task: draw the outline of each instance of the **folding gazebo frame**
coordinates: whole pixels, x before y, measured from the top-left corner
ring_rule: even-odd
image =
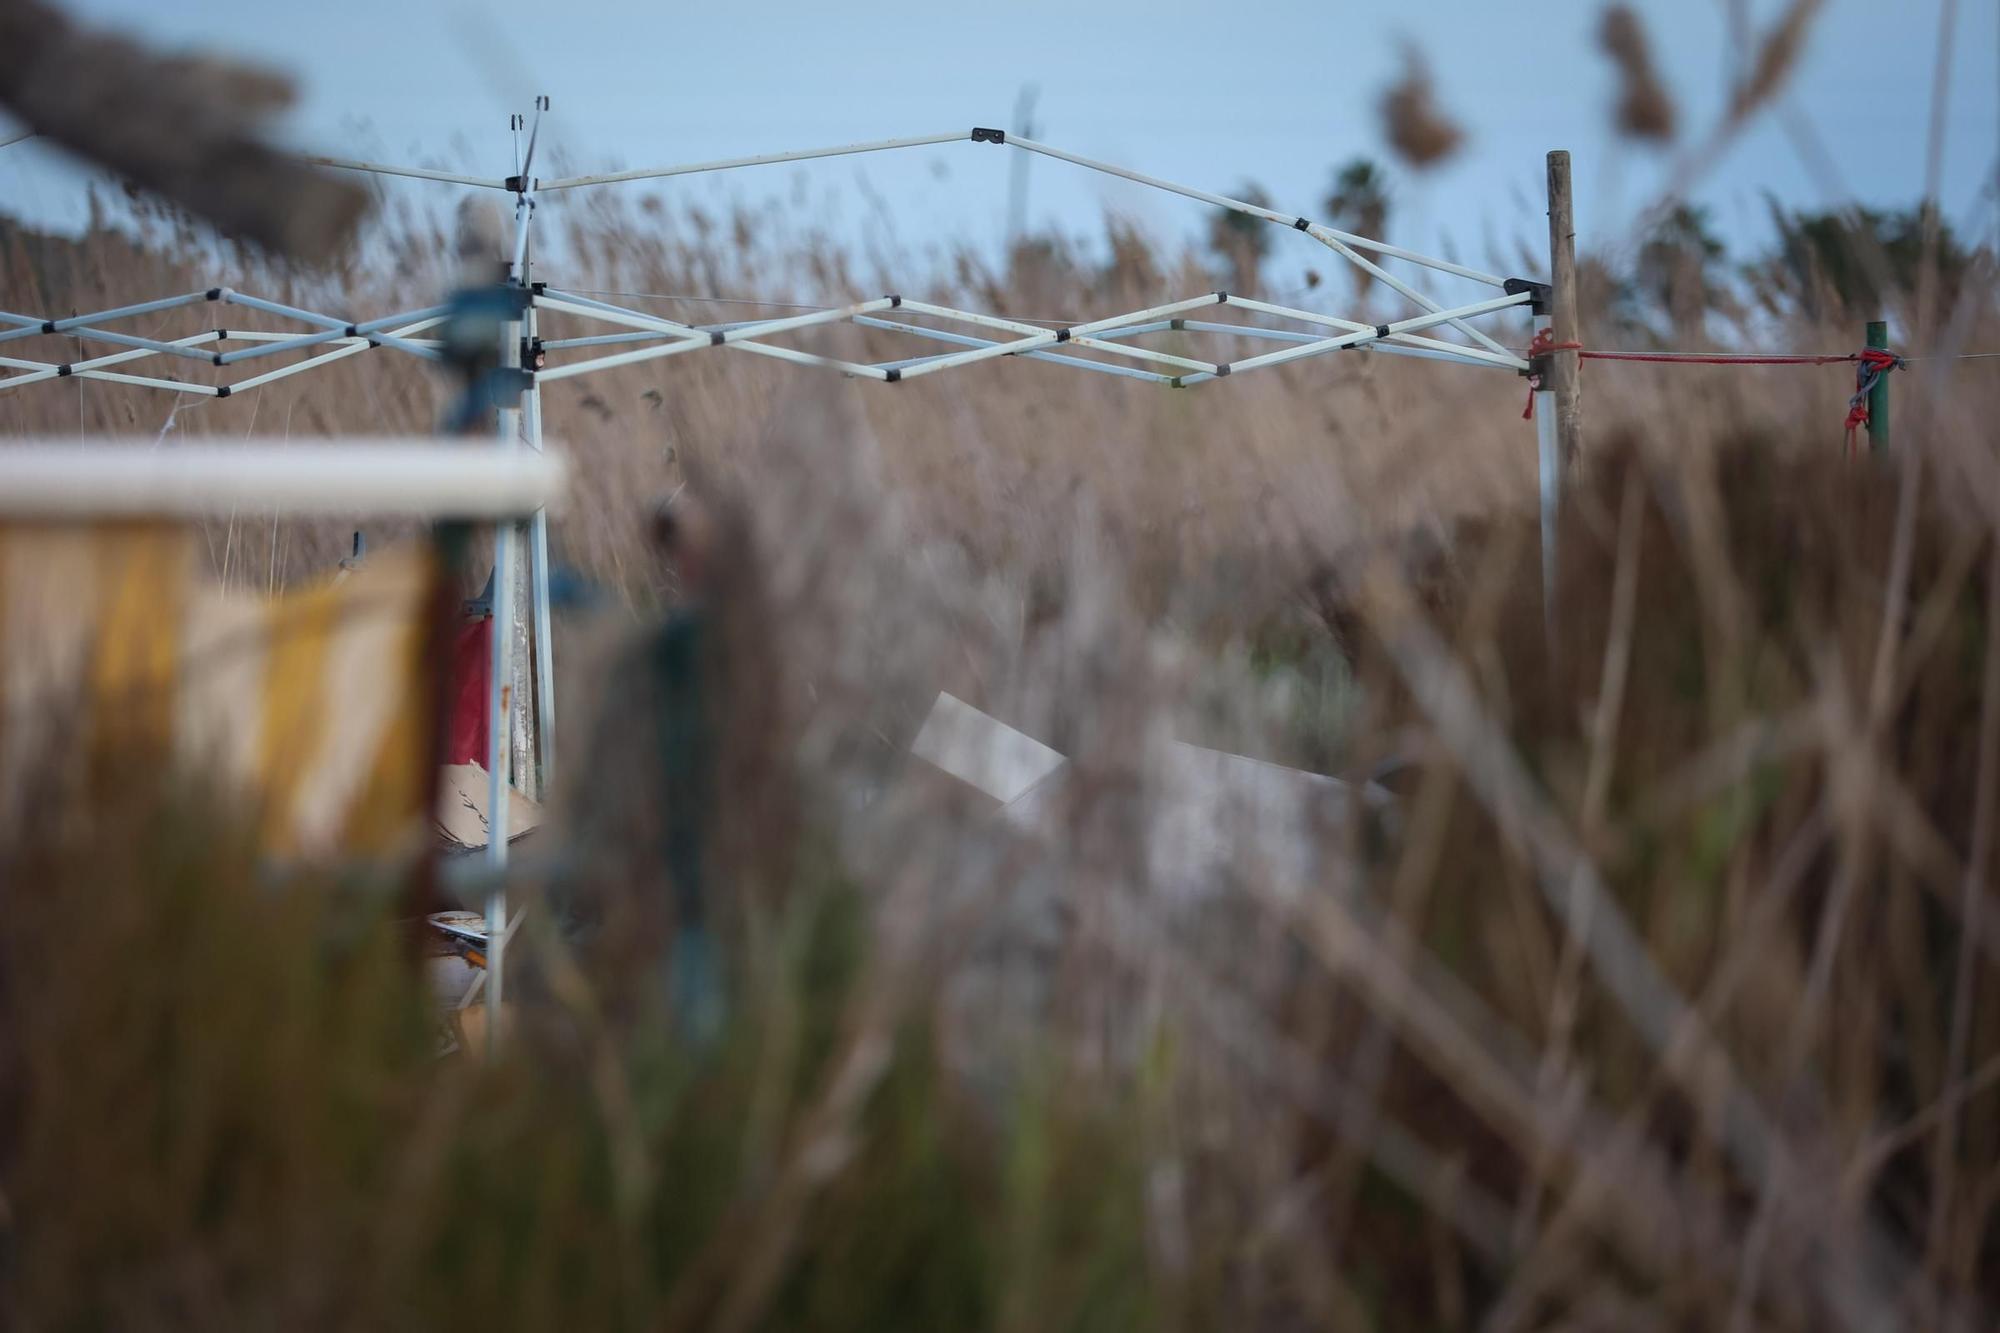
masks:
[[[1555,378],[1564,371],[1561,352],[1530,359],[1489,335],[1475,321],[1526,305],[1544,342],[1554,322],[1566,325],[1562,285],[1503,277],[1336,229],[1307,219],[1101,162],[998,129],[980,128],[833,147],[546,180],[530,175],[547,98],[541,97],[517,173],[496,179],[331,157],[307,158],[320,166],[503,191],[514,196],[514,225],[506,282],[520,297],[501,338],[502,364],[518,368],[518,398],[500,409],[500,447],[542,450],[542,384],[717,348],[837,371],[851,378],[894,384],[1012,356],[1179,389],[1341,351],[1367,350],[1528,375],[1535,394],[1543,511],[1544,577],[1552,566],[1553,514],[1561,467]],[[681,323],[534,281],[530,240],[538,199],[556,191],[959,142],[991,145],[1045,156],[1304,233],[1415,307],[1415,314],[1389,322],[1364,322],[1218,291],[1060,328],[888,295],[782,318],[704,325]],[[450,307],[436,306],[360,321],[294,307],[219,287],[62,319],[0,311],[0,343],[55,333],[122,349],[65,364],[0,357],[0,391],[71,376],[225,399],[378,347],[438,361],[441,339],[426,336],[448,320]],[[512,523],[496,524],[488,767],[489,859],[496,867],[507,861],[509,762],[551,770],[554,712],[546,512],[538,509],[526,527],[536,754],[510,745],[510,711],[526,712],[526,700],[513,697],[517,533]],[[798,330],[840,324],[890,331],[961,349],[878,363],[851,361],[785,346],[771,340]],[[205,302],[290,318],[309,330],[295,334],[222,328],[163,341],[105,327],[115,321]],[[292,364],[213,386],[131,373],[116,368],[157,357],[175,357],[228,367],[308,349],[325,349]],[[1281,345],[1234,362],[1205,360],[1147,347],[1138,340],[1165,332],[1216,333]],[[1376,259],[1398,261],[1493,289],[1487,298],[1448,307],[1379,265]],[[1567,154],[1550,154],[1552,268],[1559,276],[1568,265]],[[488,895],[489,1002],[498,1005],[508,924],[504,888],[497,874]],[[601,323],[616,331],[545,340],[537,332],[543,312]],[[1220,305],[1317,330],[1206,321],[1198,313]],[[588,350],[596,354],[552,362],[550,354]]]

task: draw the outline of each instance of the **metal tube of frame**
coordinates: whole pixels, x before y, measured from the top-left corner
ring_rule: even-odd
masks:
[[[1144,347],[1127,345],[1118,341],[1089,336],[1073,337],[1069,340],[1075,346],[1148,362],[1194,371],[1213,371],[1216,367],[1216,363],[1175,355]]]
[[[1185,321],[1165,320],[1158,320],[1106,330],[1094,336],[1103,339],[1117,339],[1169,331],[1193,326]]]
[[[142,349],[152,353],[170,355],[204,361],[213,361],[213,353],[198,351],[174,341],[154,339],[86,326],[80,326],[69,332],[69,336],[82,340],[103,342],[118,346]]]
[[[489,686],[487,704],[488,742],[487,746],[488,864],[499,872],[509,857],[513,701],[516,688],[514,642],[516,523],[507,518],[494,524],[494,553],[490,598]],[[485,906],[487,945],[486,993],[488,1057],[496,1056],[501,1046],[504,1017],[505,957],[509,942],[508,898],[504,874],[497,873],[488,890]],[[504,456],[519,447],[520,407],[497,410],[498,448]],[[518,367],[522,323],[511,319],[501,325],[499,365],[504,369]],[[524,201],[517,201],[517,237],[524,237],[528,221]],[[508,276],[517,283],[521,277],[517,258]]]
[[[1537,437],[1538,483],[1545,633],[1549,640],[1553,664],[1557,624],[1557,522],[1562,474],[1562,457],[1555,386],[1545,380],[1537,380],[1532,401]],[[1553,327],[1552,316],[1538,313],[1533,320],[1534,332],[1539,334]]]
[[[177,308],[210,299],[209,292],[205,290],[180,295],[52,321],[52,331],[60,332],[86,324]]]
[[[840,369],[849,374],[871,378],[886,378],[886,373],[867,366],[780,347],[758,345],[753,340],[772,334],[851,320],[854,316],[894,308],[899,298],[883,297],[836,309],[745,324],[724,330],[702,330],[599,303],[584,305],[572,302],[566,294],[543,294],[533,299],[540,308],[681,337],[681,341],[593,359],[540,372],[538,379],[555,380],[625,364],[672,355],[710,345],[727,345],[779,359]]]
[[[1314,237],[1337,253],[1426,311],[1436,313],[1443,308],[1431,298],[1364,258],[1335,236],[1322,229]],[[1504,346],[1480,330],[1458,319],[1448,320],[1454,327],[1493,352],[1505,353]]]
[[[1143,321],[1219,303],[1220,295],[1214,294],[1061,329],[1042,329],[1017,339],[978,349],[937,358],[905,371],[902,378],[910,378],[963,365],[1044,348],[1101,330],[1114,329],[1134,321]],[[1013,323],[988,317],[973,317],[969,313],[920,302],[904,301],[903,306],[911,312],[990,326],[997,323],[1004,327]]]
[[[388,333],[375,333],[366,336],[371,344],[405,352],[421,359],[430,360],[440,359],[441,355],[437,348],[420,342],[413,342]]]
[[[625,333],[598,335],[561,339],[544,339],[543,346],[545,350],[559,350],[652,341],[673,335],[662,332],[645,331]]]
[[[379,174],[405,177],[504,190],[507,184],[504,180],[475,177],[427,169],[393,166],[358,160],[302,154],[297,159],[312,165]]]
[[[247,391],[286,377],[361,353],[375,344],[358,338],[346,341],[344,346],[291,365],[246,378],[229,386],[232,394]],[[401,333],[415,332],[444,322],[444,317],[440,316],[420,321],[397,331]]]
[[[486,861],[498,873],[505,866],[508,858],[511,787],[509,780],[511,704],[513,687],[513,590],[516,524],[510,516],[495,521],[490,611],[489,683],[486,712],[489,733],[486,751],[488,820]],[[489,1057],[498,1053],[501,1040],[508,927],[507,894],[504,874],[496,873],[486,897],[487,968],[485,998]],[[498,413],[498,448],[505,453],[516,447],[519,428],[518,409],[501,408]],[[501,367],[518,366],[520,324],[510,321],[501,326]]]
[[[146,359],[156,354],[149,350],[143,349],[103,355],[70,363],[72,374],[81,374],[111,365]],[[179,344],[191,347],[203,345],[218,340],[215,331],[204,331],[173,341]]]
[[[319,333],[295,335],[236,332],[231,337],[264,344],[257,347],[222,354],[219,364],[227,365],[288,351],[353,338],[367,339],[373,334],[375,342],[425,354],[434,353],[436,349],[428,344],[410,342],[382,332],[393,325],[416,321],[435,321],[430,318],[446,314],[448,307],[434,307],[382,317],[362,323],[327,329]]]
[[[887,371],[872,365],[852,362],[789,348],[770,345],[755,341],[743,341],[726,344],[734,350],[757,354],[798,364],[838,370],[853,377],[881,380],[888,379]]]
[[[299,335],[256,330],[222,329],[223,341],[236,342],[283,342],[290,341]],[[369,345],[369,337],[358,334],[354,336],[335,338],[330,341],[344,345]],[[405,338],[401,341],[433,349],[442,345],[439,340]],[[428,325],[439,321],[425,321]]]
[[[1322,335],[1297,331],[1198,321],[1184,321],[1180,327],[1188,331],[1242,336],[1254,339],[1302,344],[1322,341]],[[1393,338],[1367,344],[1360,349],[1368,352],[1409,357],[1484,368],[1500,368],[1491,360],[1472,360],[1456,351],[1439,351],[1426,346],[1405,346]]]
[[[535,375],[536,382],[552,382],[609,368],[672,356],[707,347],[711,344],[705,335],[698,338],[681,340],[661,345],[647,347],[624,353],[618,353],[539,371]]]
[[[531,299],[536,308],[667,335],[695,336],[707,341],[709,331],[696,329],[692,326],[599,302],[590,302],[551,289]]]
[[[220,396],[218,388],[214,386],[104,371],[72,372],[76,377],[127,384],[138,387],[155,388],[180,393],[190,393],[199,396]]]
[[[1083,369],[1162,384],[1170,383],[1170,377],[1158,373],[1125,366],[1113,365],[1050,351],[1032,351],[1019,354],[1025,359],[1055,362]],[[856,325],[912,334],[953,345],[971,347],[989,347],[998,345],[997,341],[910,324],[864,316],[855,318]],[[934,359],[937,354],[881,364],[878,368],[900,370]],[[1156,327],[1163,329],[1169,326],[1163,322]]]
[[[517,195],[516,212],[516,232],[510,271],[516,281],[520,281],[526,265],[531,221],[535,205],[534,196],[531,191],[523,191]]]
[[[60,367],[46,363],[4,358],[0,358],[0,366],[36,367],[33,373],[0,380],[0,390],[55,378],[60,375]],[[152,351],[144,349],[111,354],[70,364],[71,375],[88,377],[96,368],[139,360],[155,355]],[[182,345],[193,346],[216,341],[217,335],[212,331],[205,331],[176,341]]]
[[[232,365],[248,360],[343,340],[349,337],[344,328],[324,330],[318,333],[298,335],[275,340],[258,340],[258,346],[221,354],[216,363],[222,365]]]
[[[539,775],[539,789],[546,792],[554,780],[555,722],[555,695],[547,512],[539,506],[530,519],[529,552],[532,587],[533,641]],[[539,454],[543,449],[540,381],[532,379],[523,399],[525,436],[528,446]],[[531,303],[524,315],[524,336],[532,343],[537,331],[537,315]]]
[[[1126,329],[1113,330],[1098,336],[1107,338],[1137,336],[1176,328],[1180,331],[1199,332],[1240,336],[1255,339],[1303,343],[1321,341],[1325,335],[1297,331],[1272,329],[1259,326],[1188,320],[1173,322],[1162,322]]]
[[[221,288],[218,299],[232,305],[290,318],[321,328],[333,328],[345,331],[349,321],[247,295],[228,288]]]
[[[209,299],[208,291],[196,292],[53,321],[33,321],[27,326],[0,333],[0,342],[47,333],[57,333],[97,322],[173,309]]]
[[[848,321],[855,316],[895,308],[902,303],[898,297],[882,297],[838,308],[754,323],[717,331],[723,345],[741,343],[776,333]]]
[[[1518,371],[1526,370],[1527,362],[1518,355],[1504,350],[1497,354],[1480,349],[1404,333],[1392,335],[1408,345],[1454,355],[1482,364]],[[1351,331],[1367,329],[1375,326],[1300,309],[1232,295],[1227,304],[1246,310]]]
[[[957,130],[949,133],[908,137],[816,149],[765,154],[669,167],[633,170],[536,182],[536,188],[542,192],[588,186],[727,170],[751,166],[800,161],[837,156],[964,141],[969,138],[966,130]]]
[[[948,317],[982,326],[1028,335],[1055,334],[1060,341],[1066,341],[1078,347],[1190,371],[1216,371],[1215,363],[1175,355],[1143,347],[1128,346],[1096,336],[1078,333],[1081,327],[1099,327],[1107,321],[1098,321],[1097,325],[1072,327],[1066,340],[1062,335],[1062,330],[1005,318],[962,311],[951,311]],[[981,340],[972,345],[989,347],[1008,345],[992,340]],[[926,306],[921,309],[917,313],[939,313],[948,308]],[[1142,327],[1162,329],[1170,327],[1170,323],[1163,321]],[[918,365],[943,359],[939,357],[917,358]],[[1116,335],[1124,331],[1121,325],[1105,331]],[[1204,305],[1214,298],[1196,298]],[[1119,315],[1113,323],[1132,317]],[[1014,355],[1032,355],[1025,351]]]
[[[1288,227],[1296,227],[1301,218],[1228,197],[1078,155],[1040,142],[1009,134],[1007,144],[1235,212]],[[1308,233],[1318,232],[1323,243],[1330,236],[1348,245],[1397,258],[1494,287],[1504,286],[1504,279],[1497,276],[1306,221]]]
[[[1364,250],[1389,258],[1399,259],[1471,281],[1503,289],[1506,280],[1499,276],[1426,255],[1321,224],[1309,222],[1304,231],[1322,241],[1337,240],[1355,249]]]
[[[1264,368],[1364,344],[1379,343],[1386,335],[1379,329],[1386,329],[1388,333],[1411,332],[1463,317],[1489,313],[1493,310],[1527,302],[1532,298],[1525,292],[1461,308],[1394,322],[1383,326],[1352,332],[1231,363],[1231,373]]]
[[[545,286],[543,290],[546,297],[558,298],[569,306],[574,308],[569,313],[587,316],[595,312],[609,312],[637,317],[668,325],[677,330],[693,330],[695,326],[600,300],[565,290]],[[536,301],[548,308],[543,297],[537,296]],[[756,321],[738,321],[739,325]]]

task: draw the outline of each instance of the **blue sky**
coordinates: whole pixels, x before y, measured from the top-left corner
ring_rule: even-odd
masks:
[[[1662,156],[1617,145],[1607,129],[1612,75],[1594,47],[1596,4],[1441,0],[1395,3],[1019,3],[723,4],[390,0],[70,0],[81,19],[136,32],[159,44],[245,54],[292,72],[304,96],[283,131],[300,146],[396,161],[458,165],[499,176],[512,169],[506,116],[542,91],[553,97],[541,174],[670,163],[1010,122],[1022,86],[1037,85],[1039,137],[1076,151],[1224,192],[1254,179],[1283,207],[1316,215],[1333,164],[1383,149],[1374,105],[1406,39],[1426,52],[1445,101],[1471,132],[1464,152],[1422,179],[1400,171],[1389,240],[1511,268],[1515,237],[1539,244],[1542,153],[1555,146],[1575,153],[1580,237],[1586,247],[1616,247],[1665,177]],[[1822,143],[1838,180],[1808,170],[1795,139],[1768,118],[1732,147],[1695,188],[1723,228],[1753,244],[1767,237],[1765,192],[1797,207],[1849,200],[1906,206],[1922,193],[1941,0],[1829,0],[1788,96],[1793,118]],[[859,241],[891,218],[888,249],[919,256],[962,241],[990,251],[1004,236],[1009,153],[960,145],[646,185],[669,200],[878,199],[840,213]],[[1995,225],[1990,186],[2000,145],[2000,5],[1959,4],[1946,108],[1941,197],[1950,216],[1985,238]],[[1681,103],[1684,139],[1714,122],[1733,63],[1727,0],[1641,0],[1658,59]],[[1036,158],[1029,190],[1031,221],[1089,235],[1106,206],[1124,211],[1161,236],[1194,235],[1207,221],[1203,207]],[[80,222],[83,174],[52,150],[30,143],[0,151],[0,207],[52,226]],[[1776,16],[1777,0],[1744,0],[1759,28]],[[449,209],[452,188],[417,186],[425,201]]]

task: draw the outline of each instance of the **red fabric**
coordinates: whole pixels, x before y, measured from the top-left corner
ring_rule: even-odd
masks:
[[[489,740],[487,702],[490,678],[492,620],[487,617],[464,620],[453,634],[451,650],[446,758],[448,764],[475,763],[483,765],[487,762]]]

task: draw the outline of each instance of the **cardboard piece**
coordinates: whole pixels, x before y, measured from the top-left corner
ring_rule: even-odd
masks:
[[[445,765],[441,770],[435,822],[439,833],[451,847],[466,850],[485,848],[489,838],[487,808],[488,777],[482,765],[475,763]],[[509,846],[518,841],[543,822],[544,814],[541,805],[509,786]]]

